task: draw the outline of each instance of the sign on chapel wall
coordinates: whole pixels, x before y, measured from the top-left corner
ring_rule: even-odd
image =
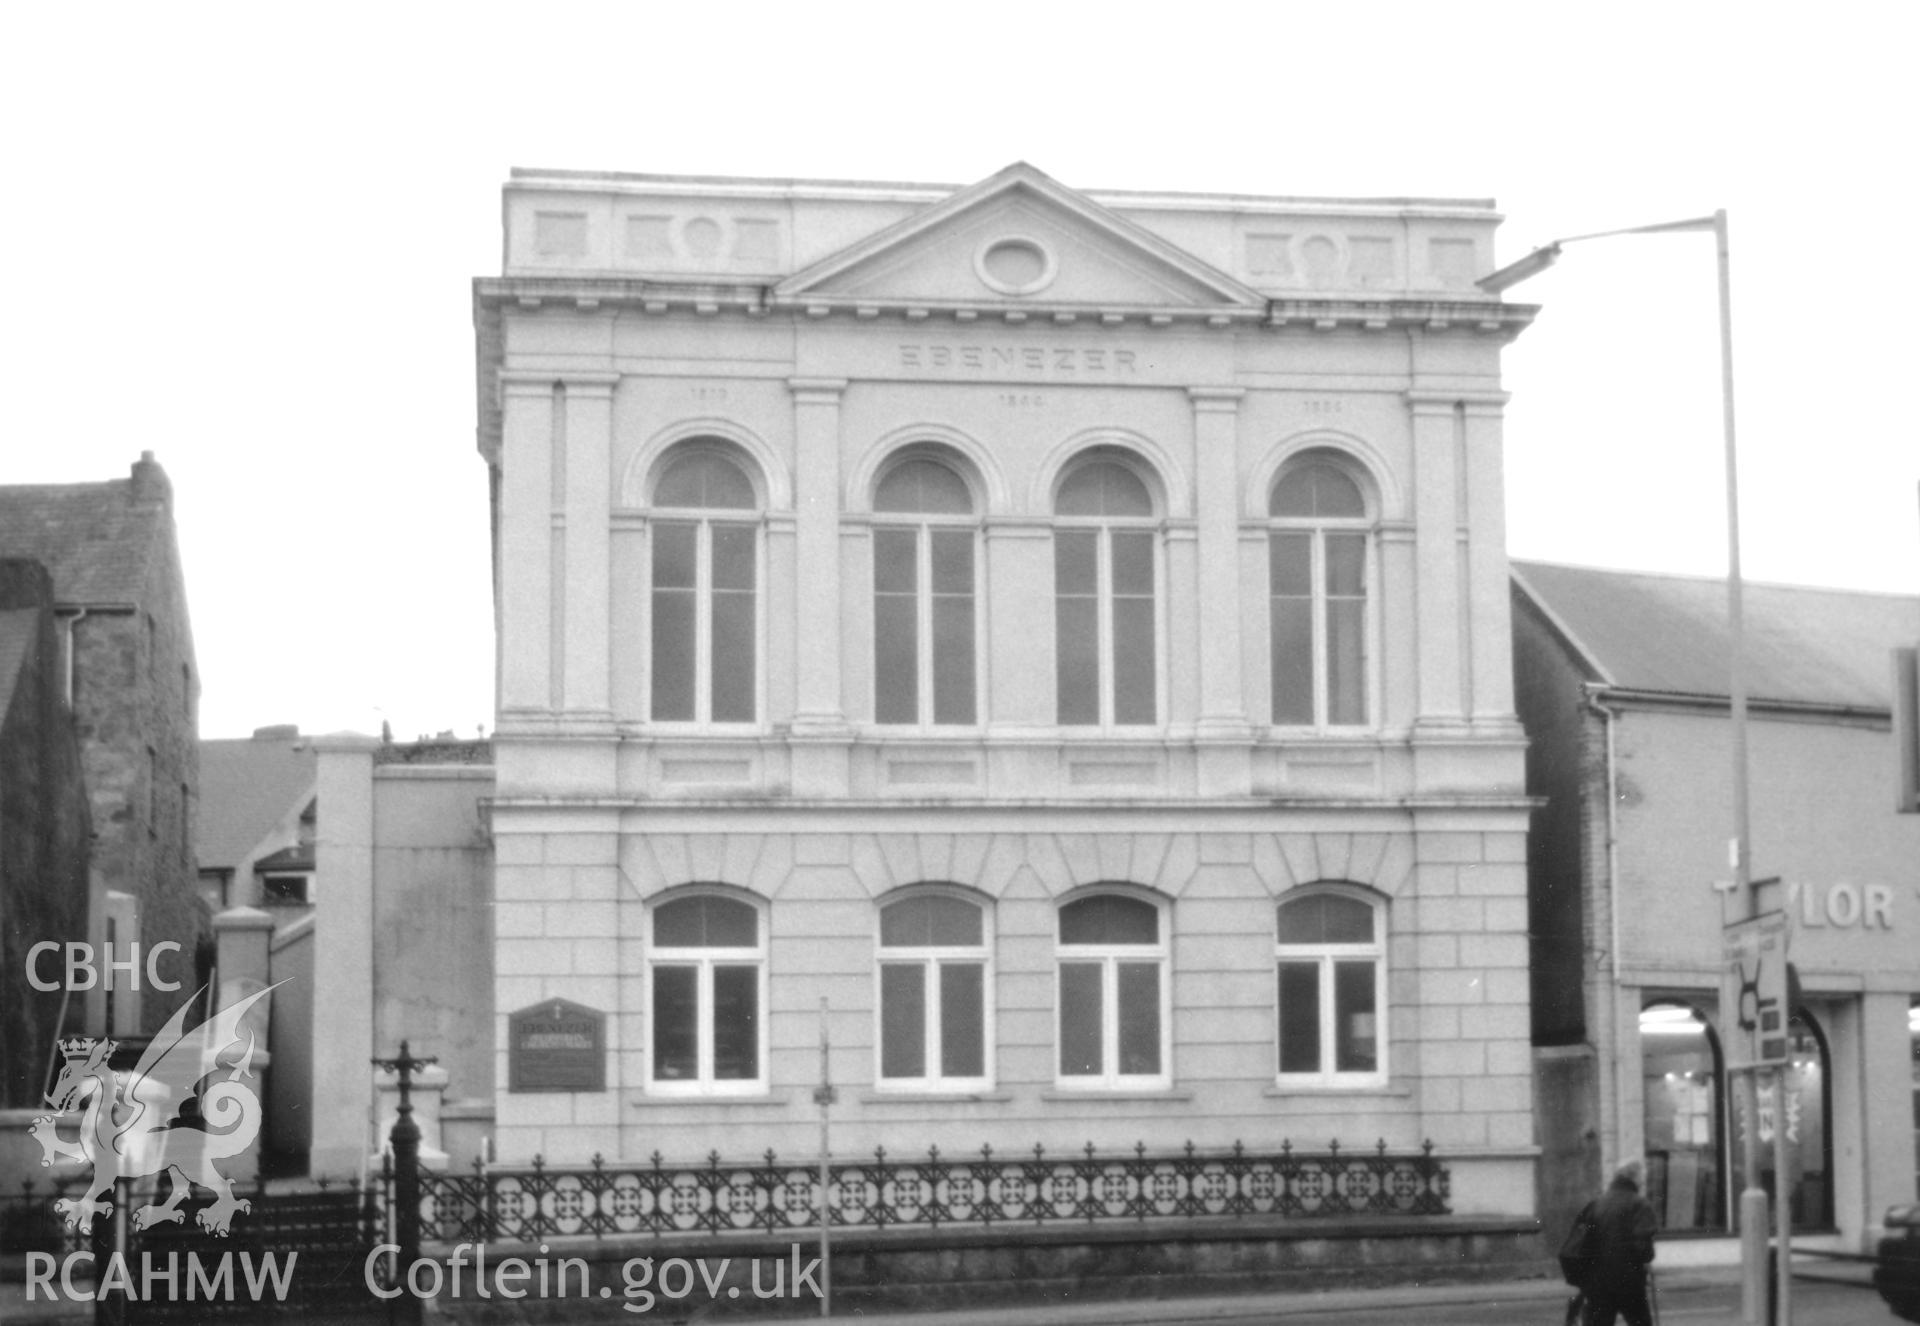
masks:
[[[509,1090],[515,1092],[605,1091],[605,1014],[564,999],[550,999],[509,1014]]]

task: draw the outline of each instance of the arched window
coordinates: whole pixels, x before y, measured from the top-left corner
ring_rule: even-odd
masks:
[[[1646,1194],[1665,1230],[1727,1229],[1722,1130],[1722,1072],[1718,1042],[1707,1017],[1690,1004],[1661,1000],[1644,1006],[1638,1018],[1642,1066],[1643,1132],[1647,1171]]]
[[[766,1003],[764,918],[759,907],[737,898],[716,893],[677,894],[651,908],[647,960],[651,1010],[650,1087],[660,1094],[758,1094],[766,1089]]]
[[[1914,1067],[1914,1192],[1920,1195],[1920,993],[1907,999],[1907,1031],[1908,1053]]]
[[[1167,1030],[1170,1018],[1165,908],[1127,894],[1100,892],[1069,901],[1059,909],[1057,940],[1059,1084],[1071,1088],[1163,1088],[1171,1085]]]
[[[1912,1094],[1916,1193],[1920,1193],[1920,996],[1912,996],[1909,1003],[1908,1022],[1912,1076]]]
[[[1737,1188],[1726,1176],[1742,1173],[1744,1148],[1752,1134],[1744,1099],[1736,1093],[1727,1109],[1726,1076],[1710,1015],[1691,1004],[1663,998],[1646,1004],[1639,1016],[1648,1197],[1666,1230],[1736,1228],[1737,1211],[1731,1209]],[[1792,1185],[1786,1196],[1796,1232],[1830,1231],[1834,1225],[1830,1058],[1825,1038],[1814,1016],[1802,1007],[1789,1018],[1784,1097],[1772,1076],[1759,1091],[1759,1167],[1762,1187],[1775,1194],[1774,1132],[1783,1125],[1792,1159]]]
[[[1278,1074],[1282,1084],[1336,1086],[1378,1085],[1385,1082],[1385,928],[1382,908],[1359,891],[1319,887],[1287,897],[1277,908],[1276,955],[1278,982]]]
[[[1778,1197],[1779,1191],[1774,1156],[1774,1128],[1784,1126],[1790,1158],[1790,1183],[1787,1194],[1793,1229],[1804,1232],[1827,1231],[1834,1229],[1834,1204],[1830,1099],[1831,1091],[1830,1057],[1824,1032],[1810,1010],[1798,1008],[1789,1020],[1787,1042],[1788,1062],[1784,1072],[1759,1088],[1760,1136],[1759,1163],[1762,1186]],[[1751,1134],[1741,1111],[1737,1108],[1731,1172],[1739,1173],[1744,1163],[1741,1152]],[[1786,1090],[1781,1093],[1781,1076]]]
[[[1319,450],[1306,452],[1287,464],[1274,484],[1269,500],[1270,649],[1273,723],[1278,726],[1361,726],[1369,723],[1369,595],[1372,525],[1364,494],[1344,461]]]
[[[877,723],[892,725],[971,725],[977,721],[975,562],[977,535],[972,492],[956,471],[941,460],[912,455],[886,471],[874,494],[874,716]]]
[[[948,892],[922,888],[884,904],[879,914],[880,1087],[943,1090],[982,1090],[990,1085],[991,1012],[989,1003],[990,957],[985,910],[981,904]]]
[[[1098,453],[1068,470],[1055,495],[1054,567],[1055,571],[1057,718],[1062,726],[1126,726],[1155,724],[1158,710],[1157,543],[1154,500],[1145,482],[1127,463]]]
[[[657,722],[752,723],[757,715],[758,605],[758,497],[751,479],[732,455],[716,444],[693,442],[676,448],[660,471],[653,490],[653,507],[662,514],[651,525],[651,718]]]

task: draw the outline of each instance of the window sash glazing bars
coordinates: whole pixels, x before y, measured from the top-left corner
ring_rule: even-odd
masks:
[[[765,544],[758,521],[690,515],[657,520],[649,544],[648,578],[651,609],[648,614],[649,718],[657,725],[707,728],[750,729],[757,725],[764,706],[761,643],[765,635],[764,557]],[[750,600],[743,647],[751,652],[745,688],[748,713],[745,717],[717,719],[713,716],[720,679],[716,673],[715,650],[716,597]],[[691,598],[691,621],[674,625],[691,636],[691,716],[662,717],[658,712],[662,697],[661,666],[669,651],[660,634],[664,594]],[[715,529],[748,531],[752,545],[747,564],[748,584],[715,587]],[[693,530],[694,584],[663,586],[659,580],[659,547],[666,531]],[[683,659],[687,652],[684,646],[678,652]]]
[[[654,1040],[659,1034],[657,1006],[649,1009],[647,1016],[649,1043],[646,1058],[649,1090],[652,1094],[705,1096],[759,1094],[768,1089],[767,1046],[768,989],[764,952],[758,948],[704,947],[654,950],[648,958],[647,999],[653,1005],[655,985],[653,973],[664,968],[692,969],[695,973],[695,1076],[685,1079],[659,1078]],[[752,1012],[755,1072],[752,1078],[716,1078],[714,970],[721,967],[750,968],[755,974],[755,1006]]]
[[[1066,1090],[1164,1089],[1171,1086],[1171,985],[1166,945],[1071,944],[1057,946],[1055,986],[1056,1084]],[[1066,1041],[1064,986],[1058,969],[1072,965],[1096,966],[1099,972],[1100,1072],[1092,1074],[1068,1074],[1060,1058]],[[1152,1073],[1126,1073],[1121,1066],[1120,967],[1129,964],[1150,965],[1156,969],[1156,999],[1154,1039],[1158,1052],[1158,1069]]]
[[[1077,589],[1065,594],[1055,585],[1056,651],[1065,650],[1067,634],[1061,622],[1064,602],[1091,599],[1094,611],[1092,688],[1096,697],[1096,712],[1093,723],[1069,720],[1062,712],[1058,719],[1060,726],[1093,727],[1103,730],[1151,728],[1158,725],[1164,704],[1161,642],[1165,639],[1163,569],[1158,527],[1153,524],[1064,519],[1056,521],[1055,538],[1091,535],[1094,552],[1094,582],[1091,593]],[[1121,601],[1129,605],[1146,602],[1150,638],[1143,656],[1133,656],[1126,671],[1147,673],[1145,691],[1146,717],[1122,719],[1118,714],[1121,694],[1126,685],[1117,653],[1117,621]],[[1146,538],[1149,562],[1146,590],[1115,593],[1115,540],[1132,537]],[[1056,704],[1064,711],[1068,676],[1057,657]],[[1056,544],[1056,578],[1060,568],[1060,553]]]

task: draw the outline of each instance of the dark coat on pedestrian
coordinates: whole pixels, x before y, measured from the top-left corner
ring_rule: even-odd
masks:
[[[1643,1283],[1648,1265],[1655,1259],[1654,1238],[1657,1223],[1652,1205],[1641,1195],[1638,1183],[1630,1173],[1617,1173],[1606,1192],[1591,1205],[1593,1268],[1588,1283],[1594,1289],[1616,1292]]]

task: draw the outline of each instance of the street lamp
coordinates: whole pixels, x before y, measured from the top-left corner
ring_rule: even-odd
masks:
[[[1722,208],[1709,216],[1578,235],[1556,240],[1477,281],[1479,288],[1495,295],[1552,267],[1567,244],[1616,236],[1711,231],[1716,239],[1717,260],[1728,552],[1729,669],[1734,829],[1730,852],[1737,894],[1744,899],[1748,918],[1759,916],[1761,907],[1750,864],[1750,831],[1743,595],[1741,571],[1727,212]],[[1740,1201],[1743,1273],[1743,1315],[1750,1324],[1761,1320],[1765,1295],[1767,1199],[1759,1178],[1757,1071],[1743,1076],[1749,1135],[1743,1150],[1743,1189]],[[1790,1206],[1782,1199],[1777,1202],[1779,1224],[1778,1321],[1790,1321]],[[1784,1198],[1785,1162],[1776,1158],[1776,1186]],[[1777,1110],[1784,1108],[1785,1073],[1779,1075]],[[1776,1122],[1776,1154],[1784,1153],[1784,1129]]]

